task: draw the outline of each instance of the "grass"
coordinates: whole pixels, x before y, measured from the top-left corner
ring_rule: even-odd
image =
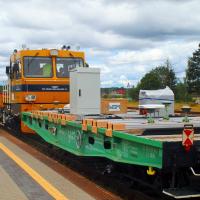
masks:
[[[182,102],[178,103],[175,103],[175,111],[181,111],[181,107],[185,105],[187,105],[191,107],[191,111],[194,112],[200,112],[200,104],[196,104],[193,102],[186,103]]]

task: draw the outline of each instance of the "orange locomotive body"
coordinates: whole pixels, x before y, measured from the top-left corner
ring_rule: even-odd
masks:
[[[3,102],[3,94],[4,93],[0,92],[0,109],[2,109],[4,107]]]
[[[81,67],[85,67],[85,60],[83,52],[76,51],[72,51],[65,48],[60,50],[56,49],[28,50],[21,50],[19,51],[15,50],[10,59],[10,66],[6,67],[6,73],[8,77],[8,81],[3,87],[3,108],[1,108],[1,114],[3,123],[9,126],[15,126],[20,127],[21,131],[25,133],[31,133],[32,131],[21,122],[20,115],[22,111],[43,110],[52,109],[56,108],[61,107],[69,103],[69,70],[72,68]]]

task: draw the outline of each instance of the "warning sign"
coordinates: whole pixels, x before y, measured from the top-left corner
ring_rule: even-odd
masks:
[[[188,152],[193,144],[194,138],[194,132],[193,125],[185,125],[184,128],[182,136],[182,144],[185,148],[186,152],[187,150]]]

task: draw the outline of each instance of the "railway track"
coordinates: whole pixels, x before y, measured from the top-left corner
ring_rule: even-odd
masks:
[[[106,159],[100,158],[96,158],[78,157],[45,142],[39,136],[35,135],[28,135],[20,134],[20,132],[9,129],[4,129],[8,134],[5,136],[10,140],[18,145],[22,145],[23,149],[47,164],[59,173],[68,179],[71,173],[71,180],[73,181],[81,187],[87,189],[85,183],[77,183],[76,177],[74,173],[79,174],[87,183],[87,188],[89,183],[89,192],[97,198],[95,199],[116,200],[124,199],[127,200],[144,200],[171,199],[145,186],[141,185],[135,180],[124,173],[123,169],[117,170],[115,164]],[[57,161],[56,165],[48,160],[49,161],[44,161],[42,154],[44,154],[55,161]],[[19,142],[18,138],[19,139],[24,142]],[[67,169],[68,173],[64,173]],[[88,184],[88,180],[90,180]],[[29,147],[32,146],[33,148]]]

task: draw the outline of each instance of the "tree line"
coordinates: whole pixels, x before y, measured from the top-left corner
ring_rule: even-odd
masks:
[[[138,100],[139,91],[140,89],[149,90],[153,90],[165,88],[167,86],[169,86],[173,91],[174,92],[176,101],[191,101],[193,96],[194,97],[199,97],[200,95],[200,45],[199,43],[199,48],[194,52],[193,52],[192,56],[188,58],[188,61],[186,71],[186,76],[181,80],[177,78],[176,74],[172,65],[168,59],[166,61],[163,65],[156,67],[144,75],[138,84],[134,87],[134,86],[130,89],[129,90],[129,94],[128,96],[132,98],[134,100]]]

